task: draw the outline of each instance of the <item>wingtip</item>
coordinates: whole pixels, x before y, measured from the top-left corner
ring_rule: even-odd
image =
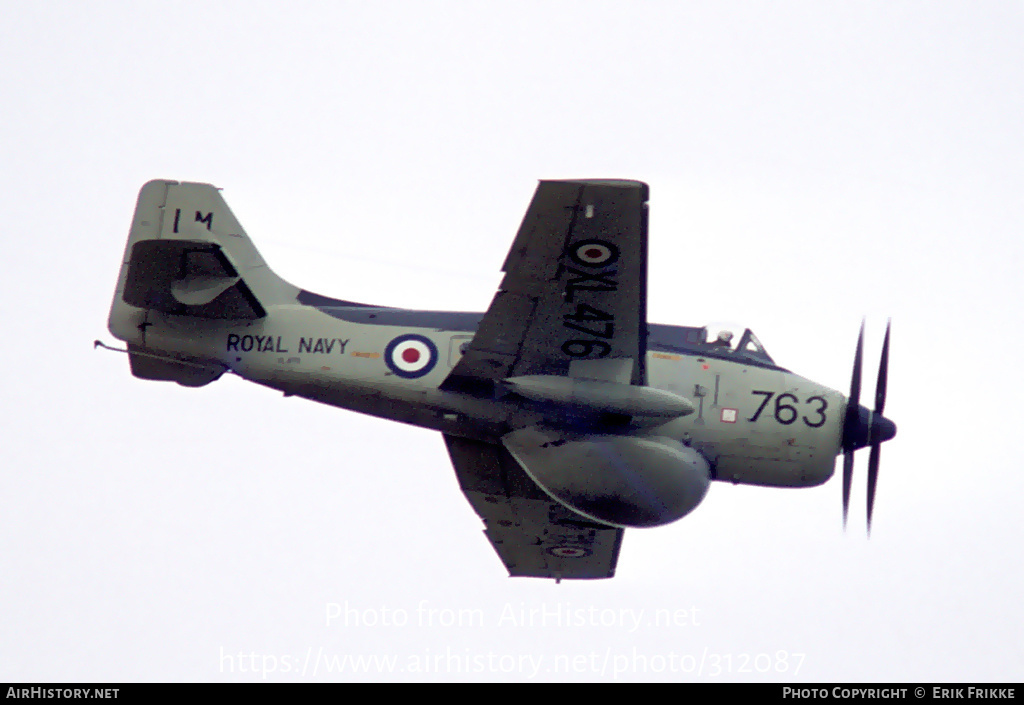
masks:
[[[648,184],[639,180],[621,179],[598,179],[580,178],[578,179],[567,179],[561,180],[557,179],[547,180],[541,180],[541,183],[563,183],[598,186],[625,188],[638,188],[645,191],[649,190]]]

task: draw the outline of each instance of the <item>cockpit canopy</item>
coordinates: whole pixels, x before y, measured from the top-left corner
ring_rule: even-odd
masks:
[[[752,331],[746,327],[740,335],[739,327],[721,324],[713,324],[699,328],[656,325],[650,325],[648,345],[652,347],[663,347],[683,352],[730,359],[742,359],[747,361],[775,366],[774,360],[769,356],[764,347]]]

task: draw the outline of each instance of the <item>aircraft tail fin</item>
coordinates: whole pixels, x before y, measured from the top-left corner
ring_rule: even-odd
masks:
[[[134,375],[150,379],[166,379],[194,385],[214,380],[224,368],[179,354],[162,363],[163,347],[155,344],[148,329],[159,322],[176,321],[195,330],[238,322],[254,322],[267,316],[268,306],[294,301],[299,290],[273,274],[225,202],[217,188],[208,184],[156,180],[146,183],[140,191],[108,321],[110,333],[129,344]],[[195,365],[206,366],[208,372],[199,372]]]

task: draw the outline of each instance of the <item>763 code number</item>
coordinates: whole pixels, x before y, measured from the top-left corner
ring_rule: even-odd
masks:
[[[747,421],[756,422],[769,407],[769,403],[774,399],[773,412],[774,418],[779,424],[790,425],[801,419],[808,427],[817,428],[822,426],[827,422],[826,411],[828,404],[827,400],[821,396],[812,396],[801,402],[796,395],[789,393],[776,394],[776,392],[753,390],[752,395],[762,395],[763,399],[754,414]],[[801,415],[801,411],[807,412]]]

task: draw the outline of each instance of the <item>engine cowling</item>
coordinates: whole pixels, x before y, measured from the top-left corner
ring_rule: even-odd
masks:
[[[515,431],[503,437],[502,442],[533,480],[548,494],[571,509],[594,520],[620,527],[650,527],[670,523],[688,514],[702,501],[710,483],[710,467],[702,455],[670,438],[595,434],[567,437],[553,430],[530,427]]]

